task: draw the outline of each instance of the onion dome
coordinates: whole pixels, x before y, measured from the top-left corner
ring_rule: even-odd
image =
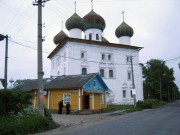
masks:
[[[54,38],[53,40],[56,45],[58,44],[63,40],[68,37],[65,33],[61,30]]]
[[[67,18],[66,24],[65,24],[67,29],[69,30],[73,28],[78,28],[82,30],[84,29],[84,20],[76,13],[74,13],[68,20]]]
[[[132,37],[134,33],[134,32],[132,28],[133,27],[131,27],[127,24],[124,22],[122,22],[118,27],[115,32],[115,34],[118,38],[122,36],[127,36]]]
[[[85,30],[88,29],[92,28],[96,28],[102,30],[103,31],[106,25],[105,22],[105,20],[99,15],[92,10],[91,9],[91,13],[90,11],[87,15],[86,14],[83,18],[85,22]]]
[[[102,37],[102,42],[110,43],[109,42],[105,37]]]

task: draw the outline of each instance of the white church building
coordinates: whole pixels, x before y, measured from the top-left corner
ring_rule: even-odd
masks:
[[[130,40],[134,33],[132,28],[127,24],[123,21],[117,28],[115,31],[115,35],[119,38],[119,43],[111,43],[106,40],[103,36],[103,31],[106,25],[105,20],[99,15],[92,10],[82,18],[75,12],[69,19],[67,19],[65,24],[68,31],[69,31],[69,35],[65,34],[62,29],[54,38],[54,42],[57,46],[51,53],[48,57],[51,61],[51,75],[53,76],[72,75],[94,73],[99,73],[102,78],[110,89],[110,91],[107,95],[107,102],[110,102],[114,104],[134,104],[132,90],[133,87],[132,82],[132,73],[130,59],[133,55],[133,64],[134,78],[136,94],[136,101],[143,100],[143,88],[142,71],[142,67],[139,63],[139,51],[143,48],[141,47],[131,45]],[[84,35],[82,38],[82,34]]]

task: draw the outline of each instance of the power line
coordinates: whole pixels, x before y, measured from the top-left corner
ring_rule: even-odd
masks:
[[[130,63],[123,63],[125,64],[121,63],[107,62],[102,62],[91,60],[85,62],[98,63],[107,64],[105,63],[111,64],[112,63],[114,65],[130,65]],[[53,55],[55,56],[69,59],[81,61],[83,60],[80,58],[76,58],[64,56],[56,54],[57,55]],[[12,42],[21,46],[22,46],[26,47],[30,49],[37,50],[37,48],[33,48],[29,46],[23,44],[16,41],[10,40]],[[49,55],[50,53],[45,51],[41,51],[44,53]],[[132,64],[135,65],[140,65],[138,64]]]

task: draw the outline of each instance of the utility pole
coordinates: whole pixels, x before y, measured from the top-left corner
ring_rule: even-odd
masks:
[[[0,41],[4,40],[5,39],[6,39],[6,43],[5,52],[5,63],[4,76],[4,89],[7,90],[7,74],[8,60],[8,35],[4,36],[5,35],[0,34]]]
[[[135,87],[134,76],[133,63],[132,56],[130,56],[131,67],[132,77],[132,83],[133,87],[132,91],[134,100],[134,107],[136,107],[136,94]]]
[[[37,75],[38,73],[38,108],[40,113],[44,116],[44,97],[43,82],[43,76],[44,74],[43,69],[42,54],[42,40],[43,42],[42,35],[42,5],[46,2],[50,0],[36,0],[33,2],[33,6],[34,5],[38,6],[38,43],[37,41],[38,45],[37,43],[38,48],[37,52],[38,70]]]

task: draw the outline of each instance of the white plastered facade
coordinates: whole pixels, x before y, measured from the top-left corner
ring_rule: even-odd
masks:
[[[101,68],[102,69],[104,70],[104,77],[102,77],[105,82],[110,89],[111,91],[109,95],[107,93],[107,101],[111,103],[118,104],[132,104],[134,103],[133,98],[131,95],[132,86],[131,67],[130,62],[128,57],[131,55],[133,56],[133,60],[134,76],[136,92],[136,100],[143,100],[143,87],[142,72],[142,68],[140,64],[139,63],[139,51],[135,51],[134,49],[129,49],[106,46],[101,46],[94,44],[94,45],[86,43],[74,42],[67,42],[64,46],[64,47],[59,50],[51,59],[51,75],[54,76],[69,75],[73,75],[82,74],[82,68],[86,68],[87,69],[87,73],[100,73]],[[109,74],[110,70],[112,70],[113,74],[113,78],[112,76],[111,78]],[[81,53],[84,53],[83,58],[81,58]],[[129,78],[128,80],[128,74],[130,74]],[[102,55],[105,55],[103,56],[103,61],[102,59]]]

